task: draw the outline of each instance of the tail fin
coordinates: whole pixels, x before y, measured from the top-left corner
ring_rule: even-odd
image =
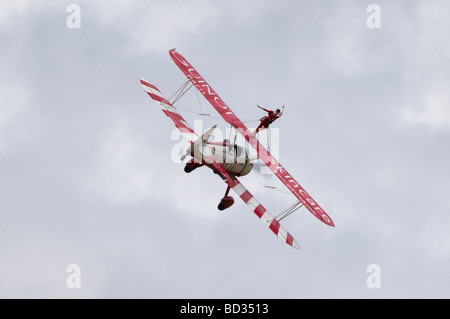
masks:
[[[186,153],[187,153],[194,157],[194,159],[202,163],[204,155],[203,152],[203,145],[207,143],[212,135],[217,125],[214,125],[214,126],[205,131],[201,136],[196,139],[186,151]]]
[[[218,125],[214,125],[203,133],[202,136],[197,139],[194,143],[199,143],[201,139],[202,144],[208,142],[214,131],[217,126]]]

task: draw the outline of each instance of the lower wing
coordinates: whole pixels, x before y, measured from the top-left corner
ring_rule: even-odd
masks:
[[[225,181],[230,187],[246,204],[264,224],[270,228],[273,232],[276,235],[283,241],[287,244],[297,249],[301,248],[300,247],[297,242],[289,232],[272,216],[252,194],[240,183],[236,177],[232,177],[229,181]]]
[[[297,249],[301,248],[293,237],[264,207],[239,181],[235,176],[228,174],[222,166],[218,163],[213,155],[211,155],[206,157],[207,161],[218,171],[225,182],[246,204],[265,225],[271,229],[274,234],[287,244]]]
[[[174,123],[176,127],[182,134],[186,136],[187,140],[191,141],[195,140],[197,136],[194,132],[189,126],[181,115],[177,111],[170,102],[166,99],[164,97],[157,87],[151,84],[146,80],[140,77],[140,82],[144,89],[153,100],[159,105],[162,110]]]

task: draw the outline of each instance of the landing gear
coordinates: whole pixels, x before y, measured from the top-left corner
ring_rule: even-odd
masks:
[[[227,187],[227,188],[226,192],[224,196],[221,200],[218,206],[218,208],[221,212],[222,211],[230,207],[234,204],[234,199],[232,196],[228,196],[228,195],[230,188],[231,187]]]
[[[192,172],[192,171],[201,166],[203,165],[195,162],[193,161],[195,160],[190,160],[192,161],[188,161],[185,166],[184,169],[185,172],[188,173]]]

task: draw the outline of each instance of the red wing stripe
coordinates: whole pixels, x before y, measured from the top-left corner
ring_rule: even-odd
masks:
[[[150,88],[152,88],[152,89],[157,91],[160,92],[158,88],[156,88],[156,87],[145,80],[141,79],[141,81],[140,79],[141,83]]]
[[[187,124],[181,116],[177,113],[171,112],[172,111],[163,110],[164,113],[170,118],[171,118],[177,128],[183,133],[194,133],[194,132],[191,128],[187,126]]]
[[[277,236],[279,231],[280,226],[279,222],[274,218],[272,221],[271,225],[269,227]]]
[[[152,99],[159,102],[166,102],[167,104],[167,101],[163,98],[155,94],[148,92],[147,92]]]
[[[249,191],[246,190],[241,196],[240,194],[241,199],[246,203],[250,201],[249,200],[253,197],[249,192]]]
[[[254,212],[260,219],[264,214],[265,212],[266,214],[266,209],[260,204],[254,211]]]
[[[287,242],[287,244],[292,246],[293,244],[294,239],[290,233],[287,233],[286,244]]]

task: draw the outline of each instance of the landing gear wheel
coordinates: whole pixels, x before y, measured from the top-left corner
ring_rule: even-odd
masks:
[[[224,196],[226,197],[222,198],[218,206],[218,208],[221,212],[222,211],[230,207],[234,204],[234,198],[230,196]]]

